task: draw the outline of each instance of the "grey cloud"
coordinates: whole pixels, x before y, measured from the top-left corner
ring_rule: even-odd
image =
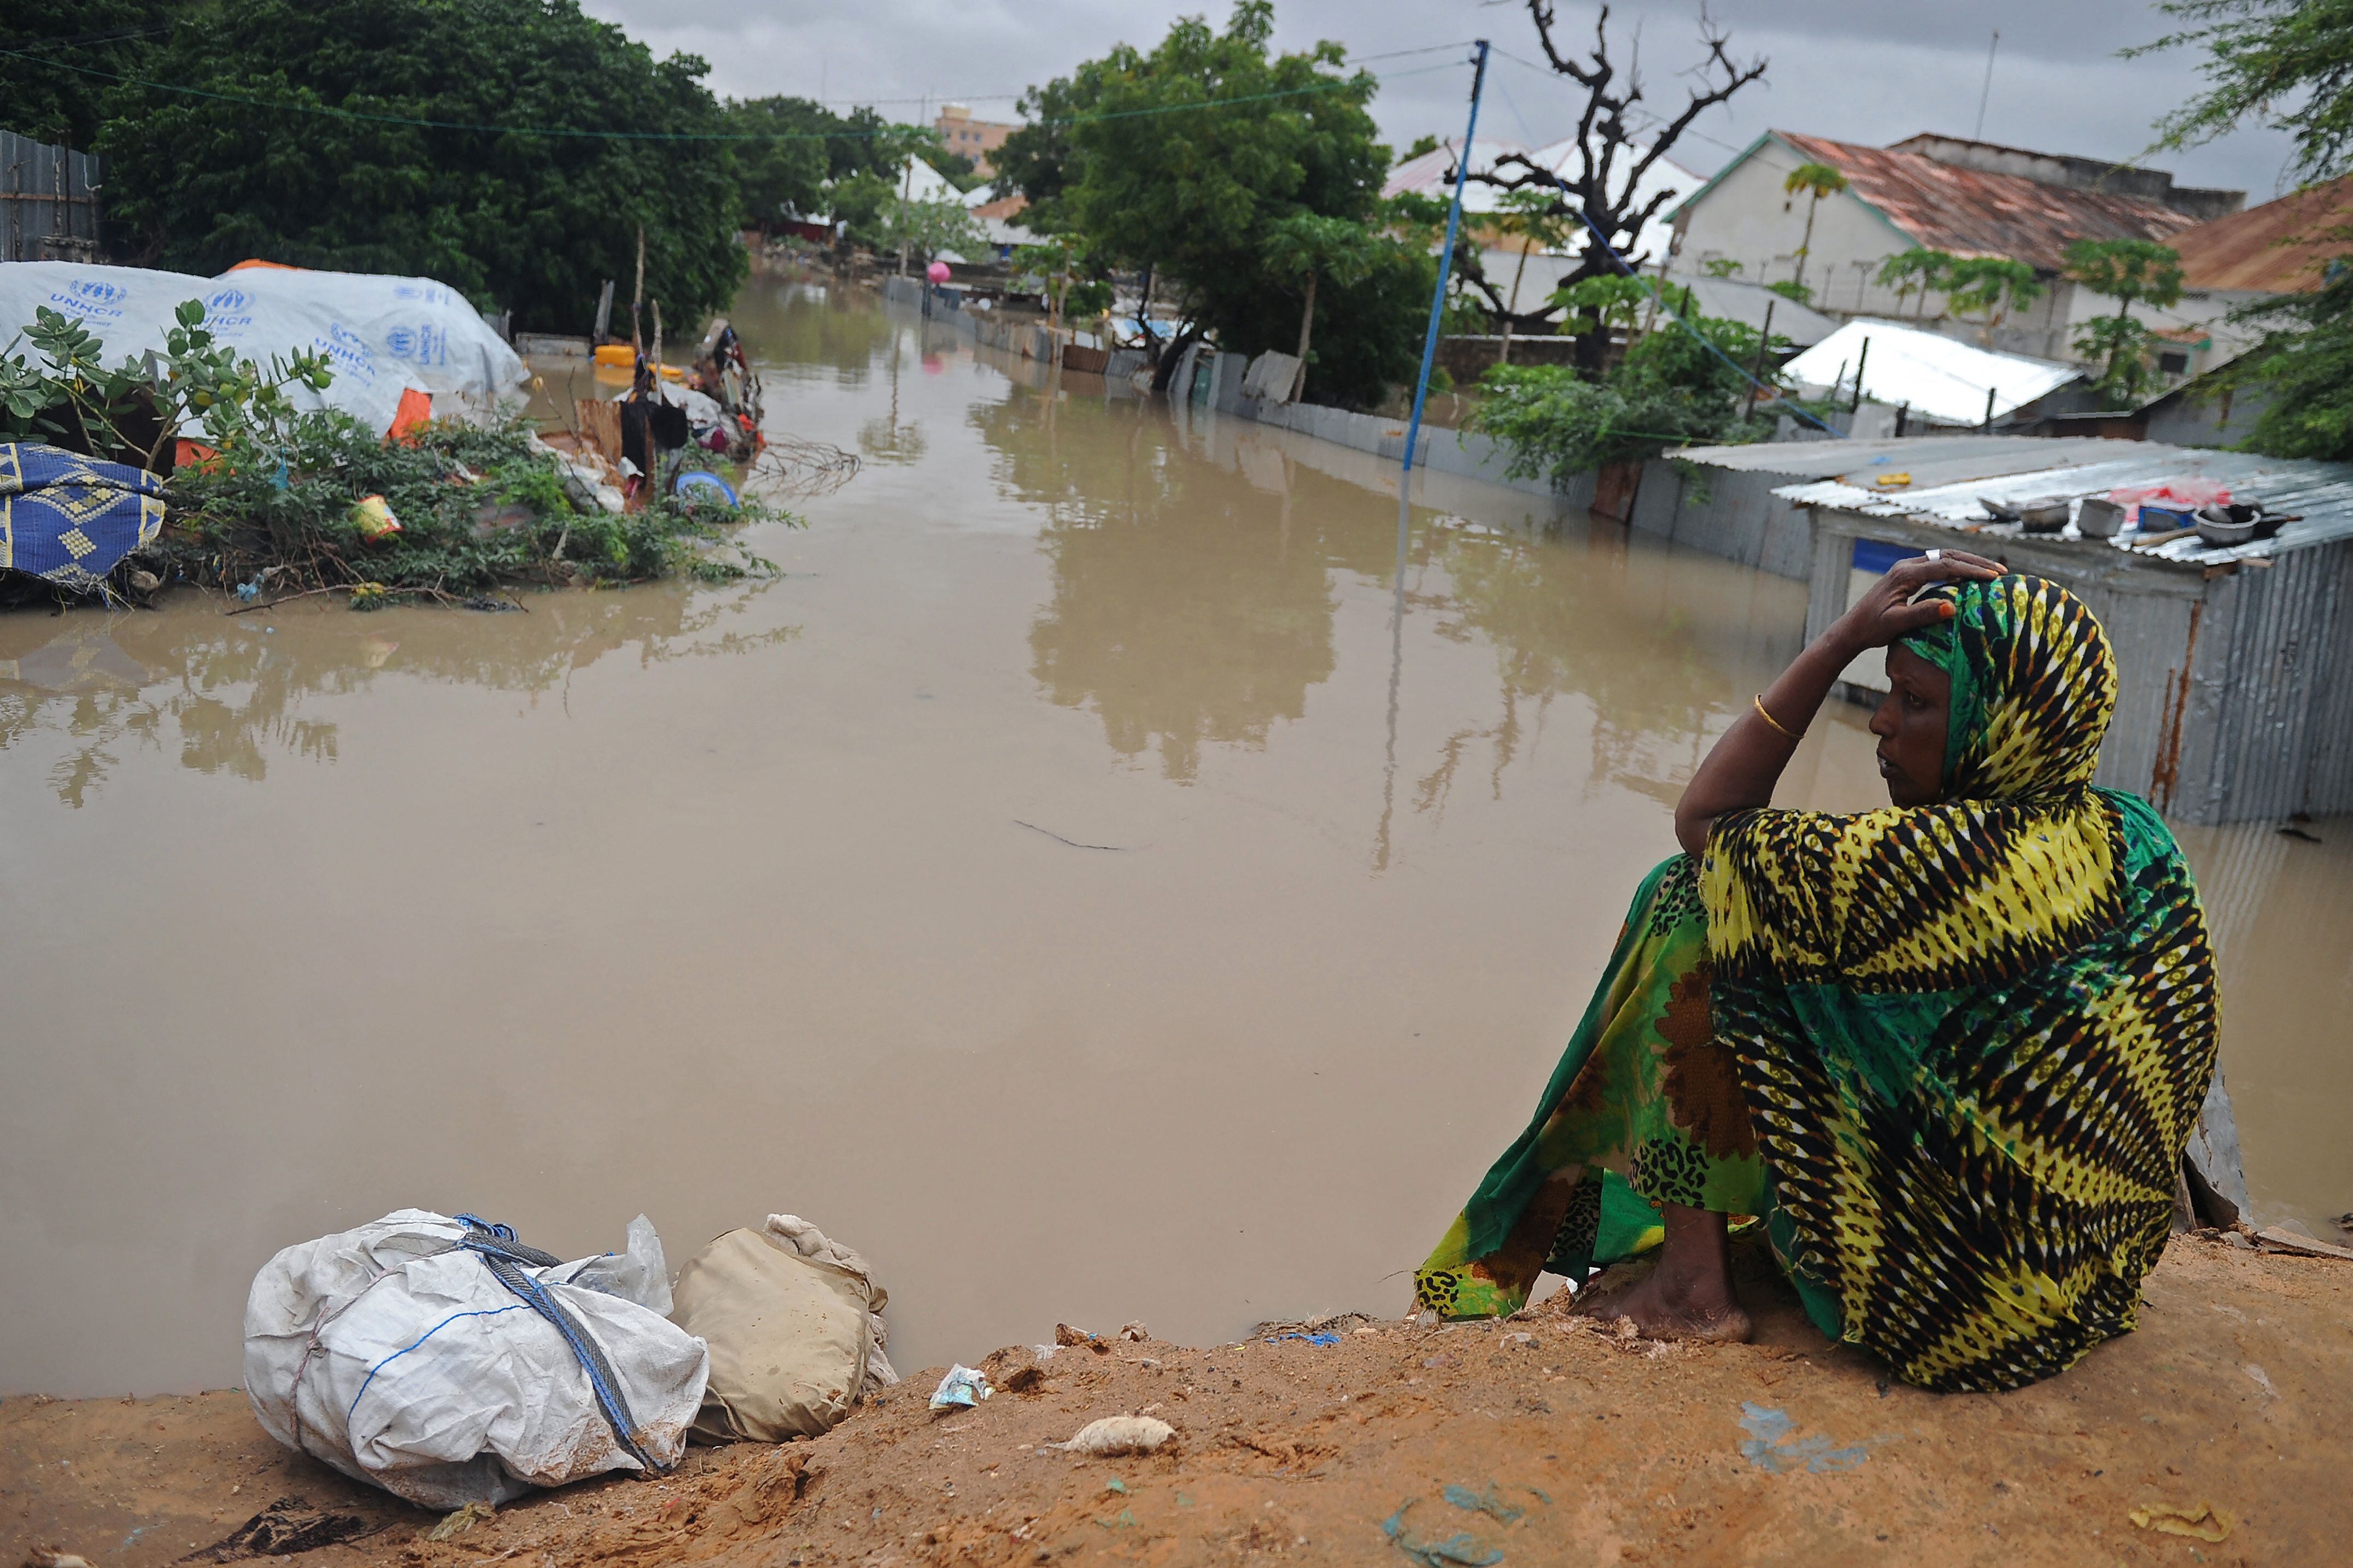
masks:
[[[1967,135],[1975,119],[1989,29],[2002,33],[1985,132],[1987,139],[2038,149],[2127,160],[2146,147],[2156,113],[2198,88],[2197,58],[2187,51],[2126,62],[2115,51],[2161,36],[2168,19],[2144,0],[1984,0],[1969,7],[1904,0],[1712,0],[1711,14],[1733,34],[1735,52],[1769,57],[1767,80],[1704,117],[1675,156],[1707,174],[1764,130],[1775,125],[1875,145],[1926,130]],[[1006,3],[1002,0],[746,0],[723,11],[703,12],[650,0],[588,0],[588,8],[662,53],[680,48],[712,61],[714,89],[735,97],[780,92],[859,101],[892,100],[889,111],[913,118],[918,99],[964,98],[982,117],[1010,117],[1012,96],[1124,41],[1148,47],[1179,14],[1225,15],[1219,4]],[[1277,41],[1290,48],[1331,37],[1363,57],[1486,34],[1497,47],[1531,61],[1540,58],[1532,26],[1517,5],[1406,5],[1398,0],[1291,0],[1278,6]],[[1386,135],[1399,147],[1423,133],[1460,133],[1470,71],[1440,54],[1377,63],[1385,85],[1374,109]],[[1654,108],[1670,114],[1683,100],[1676,74],[1697,61],[1697,5],[1687,0],[1621,0],[1612,10],[1612,32],[1641,30],[1642,68]],[[1569,131],[1577,100],[1561,83],[1503,60],[1482,114],[1482,132],[1518,139],[1549,141]],[[2186,183],[2246,188],[2254,201],[2274,195],[2287,150],[2284,137],[2256,129],[2189,153],[2152,158]],[[1593,6],[1562,3],[1559,37],[1580,43],[1590,34]]]

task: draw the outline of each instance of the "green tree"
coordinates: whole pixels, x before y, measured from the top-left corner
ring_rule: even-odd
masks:
[[[2073,346],[2102,369],[2098,383],[2103,395],[2117,405],[2133,405],[2153,379],[2147,355],[2151,332],[2130,313],[2136,302],[2162,309],[2179,302],[2184,288],[2179,252],[2158,242],[2133,238],[2074,241],[2065,254],[2065,275],[2086,289],[2117,300],[2116,315],[2089,321]]]
[[[681,330],[729,300],[748,266],[734,227],[741,200],[728,142],[622,140],[596,133],[621,130],[691,137],[723,136],[730,124],[702,81],[708,66],[690,55],[658,59],[615,26],[589,19],[569,0],[242,0],[202,7],[153,57],[150,79],[202,90],[206,97],[126,83],[112,98],[98,147],[110,156],[110,216],[162,266],[209,274],[251,256],[312,268],[427,275],[514,314],[517,327],[586,332],[603,280],[633,281],[637,230],[646,234],[646,293]],[[565,135],[450,127],[501,126],[581,132]]]
[[[1745,270],[1744,263],[1728,258],[1712,257],[1702,261],[1701,268],[1704,275],[1712,279],[1727,279],[1735,277]]]
[[[2013,312],[2030,306],[2045,292],[2045,286],[2030,264],[2007,258],[1977,257],[1955,258],[1945,270],[1944,285],[1948,307],[1957,315],[1983,312],[1980,335],[1983,345],[1992,349],[1996,332]]]
[[[185,8],[171,0],[11,0],[1,46],[14,52],[0,58],[0,126],[39,141],[87,151],[93,146],[105,118],[105,97],[111,78],[144,75],[175,12]]]
[[[1074,178],[1076,119],[1093,110],[1100,97],[1102,70],[1099,62],[1081,66],[1075,79],[1056,78],[1042,87],[1029,88],[1016,107],[1024,121],[991,155],[999,194],[1021,193],[1028,204],[1022,214],[1022,226],[1040,234],[1060,232],[1068,224],[1060,201]]]
[[[2183,148],[2211,140],[2251,118],[2288,133],[2295,149],[2290,173],[2308,181],[2332,180],[2353,172],[2353,0],[2168,0],[2161,8],[2191,26],[2126,54],[2177,47],[2203,48],[2208,89],[2159,122],[2160,146]],[[2263,342],[2225,370],[2220,386],[2261,395],[2264,405],[2244,446],[2253,450],[2283,457],[2353,460],[2353,225],[2335,224],[2308,234],[2346,252],[2327,265],[2318,289],[2264,301],[2233,313],[2233,320],[2263,331]]]
[[[901,200],[895,193],[881,206],[877,232],[880,243],[875,246],[877,254],[906,252],[909,267],[918,271],[936,255],[948,251],[970,258],[985,251],[987,240],[968,210],[956,202],[944,200],[924,201]]]
[[[2209,88],[2158,121],[2158,147],[2179,150],[2214,140],[2251,118],[2290,135],[2295,151],[2289,173],[2310,183],[2334,178],[2353,168],[2353,0],[2163,0],[2160,9],[2191,25],[2154,42],[2122,51],[2127,58],[2178,47],[2201,47],[2209,57],[2202,68]]]
[[[1597,333],[1630,336],[1651,296],[1649,288],[1641,280],[1620,273],[1586,278],[1563,287],[1552,295],[1549,303],[1567,311],[1558,330],[1564,334],[1580,337]]]
[[[769,228],[786,217],[808,217],[825,210],[824,190],[830,174],[827,135],[844,123],[819,105],[796,97],[772,97],[728,103],[724,108],[731,130],[743,136],[760,138],[737,143],[734,152],[739,195],[737,224],[745,227]]]
[[[1519,255],[1510,289],[1506,295],[1497,363],[1508,363],[1519,291],[1530,252],[1536,250],[1553,251],[1564,246],[1569,237],[1571,218],[1555,210],[1556,203],[1549,191],[1530,190],[1505,191],[1489,222],[1499,233],[1519,242]]]
[[[1229,350],[1254,354],[1294,338],[1298,321],[1271,236],[1276,226],[1299,216],[1369,225],[1379,213],[1378,189],[1389,162],[1366,106],[1377,84],[1367,73],[1342,74],[1343,47],[1327,41],[1294,54],[1270,54],[1274,13],[1269,0],[1239,0],[1223,32],[1200,18],[1181,18],[1150,53],[1124,45],[1076,72],[1062,100],[1070,106],[1051,219],[1107,264],[1150,271],[1176,295],[1187,323],[1159,355],[1164,380],[1183,343],[1208,334]],[[1430,280],[1429,258],[1387,240],[1352,284],[1319,287],[1312,329],[1323,346],[1316,370],[1326,395],[1345,402],[1377,402],[1389,382],[1408,375],[1418,347],[1419,314],[1401,285],[1409,274]]]
[[[1327,278],[1343,288],[1359,281],[1377,261],[1381,240],[1365,224],[1301,211],[1269,226],[1264,263],[1272,276],[1293,281],[1303,280],[1303,299],[1296,353],[1300,363],[1293,395],[1303,398],[1311,351],[1311,338],[1319,279]]]
[[[1817,162],[1808,162],[1790,172],[1784,181],[1784,194],[1807,194],[1809,200],[1803,237],[1798,252],[1798,266],[1793,280],[1803,288],[1806,265],[1810,258],[1811,236],[1820,202],[1823,196],[1846,191],[1850,187],[1846,177],[1834,167]]]
[[[1749,380],[1739,367],[1757,360],[1762,346],[1768,370],[1790,347],[1780,336],[1761,346],[1757,330],[1737,321],[1698,316],[1687,289],[1667,302],[1683,320],[1644,335],[1631,345],[1622,360],[1599,381],[1583,376],[1574,367],[1497,365],[1481,382],[1484,398],[1472,417],[1474,427],[1501,440],[1511,450],[1510,475],[1522,478],[1545,477],[1563,488],[1577,475],[1613,463],[1643,459],[1678,445],[1762,440],[1773,428],[1769,420],[1748,410]]]
[[[1942,250],[1917,247],[1891,256],[1884,259],[1875,278],[1880,286],[1895,289],[1900,301],[1916,292],[1921,300],[1915,320],[1924,319],[1927,294],[1949,288],[1951,269],[1957,258]]]
[[[1779,280],[1764,285],[1767,290],[1803,305],[1810,306],[1812,289],[1807,285],[1793,279]]]

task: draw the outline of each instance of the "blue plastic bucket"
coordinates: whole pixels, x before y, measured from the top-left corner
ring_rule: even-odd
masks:
[[[732,509],[740,506],[737,492],[720,477],[706,470],[689,470],[679,475],[672,487],[673,493],[683,500],[712,499],[722,500]]]

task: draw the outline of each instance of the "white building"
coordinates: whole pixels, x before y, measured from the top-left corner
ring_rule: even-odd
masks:
[[[1897,319],[1998,350],[2048,360],[2073,360],[2073,341],[2084,321],[2116,308],[2061,278],[2066,248],[2076,240],[2131,237],[2166,241],[2241,208],[2243,192],[2179,188],[2166,173],[1927,134],[1879,149],[1775,130],[1763,135],[1670,215],[1678,237],[1672,268],[1678,276],[1720,270],[1758,283],[1803,281],[1816,309],[1835,318]],[[1920,247],[1968,258],[1998,257],[2026,261],[2046,286],[2041,300],[1998,324],[1957,314],[1938,293],[1905,295],[1876,279],[1888,258]],[[1788,174],[1805,163],[1827,164],[1845,177],[1848,188],[1813,205],[1810,247],[1806,238],[1810,197],[1783,189]],[[2187,300],[2179,310],[2138,311],[2160,333],[2202,327],[2221,311]]]

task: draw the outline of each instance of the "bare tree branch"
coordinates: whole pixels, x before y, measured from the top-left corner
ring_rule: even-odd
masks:
[[[1629,127],[1630,112],[1649,120],[1639,67],[1641,35],[1638,24],[1624,71],[1611,59],[1609,6],[1599,8],[1591,46],[1583,58],[1563,51],[1556,36],[1555,0],[1525,0],[1544,55],[1555,71],[1585,89],[1586,99],[1577,121],[1577,171],[1573,177],[1517,153],[1504,155],[1489,170],[1468,177],[1499,191],[1549,190],[1555,196],[1544,216],[1577,218],[1586,232],[1579,259],[1563,286],[1619,270],[1615,251],[1635,271],[1649,260],[1647,254],[1629,254],[1645,225],[1657,216],[1671,197],[1665,191],[1638,200],[1642,182],[1699,116],[1765,77],[1767,58],[1735,59],[1728,34],[1702,8],[1699,29],[1706,58],[1688,73],[1687,102],[1672,119],[1662,121],[1646,146]],[[1532,313],[1509,311],[1479,267],[1464,268],[1464,278],[1483,296],[1495,318],[1536,328],[1551,322],[1559,308],[1550,306]],[[1579,342],[1578,364],[1597,372],[1607,351],[1607,331],[1598,331]]]

